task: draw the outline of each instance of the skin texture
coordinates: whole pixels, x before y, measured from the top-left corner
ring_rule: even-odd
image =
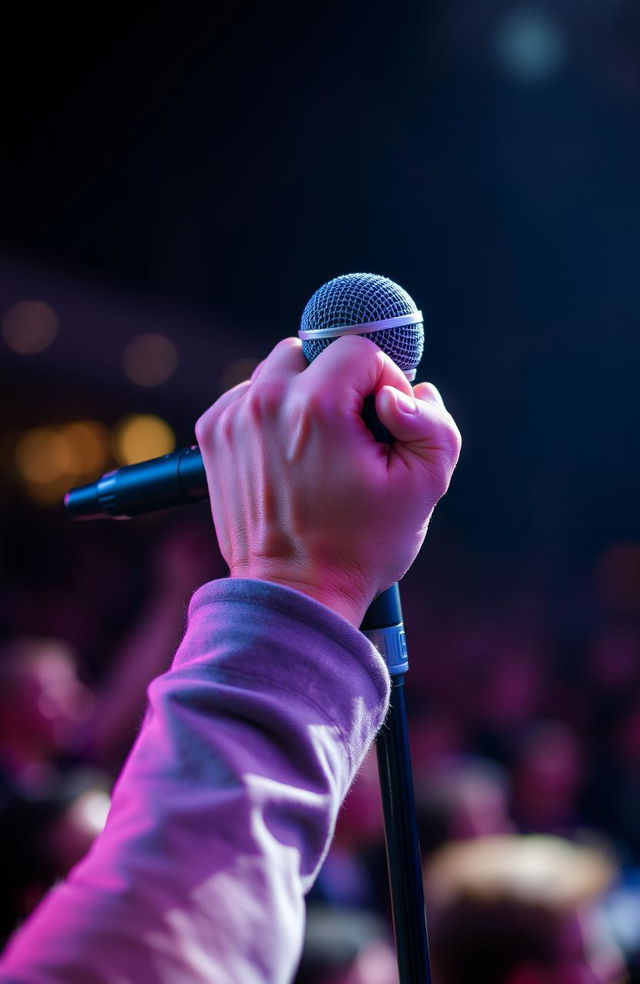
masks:
[[[422,545],[434,506],[447,489],[460,451],[460,435],[435,386],[423,382],[413,389],[402,372],[374,343],[357,335],[337,339],[307,367],[299,338],[287,338],[279,343],[248,380],[226,393],[197,421],[196,434],[206,469],[214,522],[220,547],[232,577],[266,579],[298,590],[323,603],[357,626],[374,597],[405,574]],[[394,439],[390,445],[378,443],[361,419],[366,395],[374,393],[377,415]]]

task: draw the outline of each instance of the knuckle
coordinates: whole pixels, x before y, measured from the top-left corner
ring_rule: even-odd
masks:
[[[292,351],[301,348],[301,342],[298,338],[292,337],[285,337],[277,342],[269,354],[262,362],[258,368],[260,372],[256,371],[256,378],[260,377],[262,369],[283,363],[283,356],[287,356]],[[287,360],[285,357],[284,361],[286,364]]]
[[[262,372],[266,360],[262,358],[255,367],[252,372],[250,376],[250,381],[255,382],[259,377]]]
[[[237,405],[231,405],[220,409],[215,405],[207,410],[195,423],[195,432],[197,443],[201,448],[212,449],[221,437],[228,441],[232,438],[234,419],[237,414]]]
[[[233,411],[234,408],[228,406],[222,413],[218,421],[218,432],[228,445],[233,441],[234,430],[234,426],[236,415]]]
[[[251,390],[248,397],[248,407],[251,415],[258,418],[271,417],[278,412],[283,402],[286,388],[282,381],[277,379],[268,379],[262,381]]]
[[[331,393],[325,388],[317,388],[306,394],[304,401],[304,409],[308,416],[319,419],[326,419],[335,415],[335,394]]]
[[[296,350],[301,347],[301,340],[295,336],[287,336],[279,341],[274,348],[274,351],[283,351]]]
[[[200,445],[206,444],[210,433],[210,424],[211,416],[209,411],[207,411],[199,417],[195,424],[194,430],[197,442]]]
[[[303,373],[294,381],[292,389],[297,404],[302,410],[306,410],[311,415],[324,417],[330,414],[335,414],[336,404],[340,401],[342,393],[339,381],[334,377],[321,377],[307,376]]]

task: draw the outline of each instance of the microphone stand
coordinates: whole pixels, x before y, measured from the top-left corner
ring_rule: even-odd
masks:
[[[376,746],[383,811],[391,902],[400,984],[431,984],[431,977],[422,874],[408,733],[404,687],[404,677],[408,668],[407,653],[398,585],[395,584],[377,597],[366,612],[361,628],[386,661],[391,677],[391,700],[388,714],[376,741]]]

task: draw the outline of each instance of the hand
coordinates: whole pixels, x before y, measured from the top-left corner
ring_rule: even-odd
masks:
[[[279,343],[250,378],[223,395],[197,422],[196,433],[206,469],[213,516],[220,547],[232,577],[258,578],[283,584],[308,594],[359,626],[372,599],[406,573],[422,544],[434,506],[447,488],[460,451],[460,434],[434,386],[422,382],[413,391],[404,374],[374,343],[357,335],[336,339],[307,367],[298,338],[288,338]],[[377,442],[361,418],[364,397],[374,392],[378,417],[395,439],[388,445]]]

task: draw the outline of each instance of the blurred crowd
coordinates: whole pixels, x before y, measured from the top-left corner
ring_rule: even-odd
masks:
[[[496,597],[494,608],[463,603],[440,610],[416,578],[410,579],[403,599],[410,646],[409,705],[413,763],[433,959],[439,984],[614,983],[640,976],[640,548],[616,543],[601,554],[590,577],[550,605],[544,599]],[[0,651],[0,851],[4,888],[0,901],[0,931],[5,939],[47,891],[89,848],[105,821],[111,787],[144,714],[147,683],[167,666],[182,633],[188,599],[197,584],[225,573],[205,513],[195,518],[143,523],[134,535],[121,538],[111,523],[72,541],[59,583],[30,584],[18,577],[5,596],[1,612],[3,638]],[[359,774],[339,817],[334,843],[309,899],[307,941],[296,984],[396,984],[389,908],[383,827],[374,751]]]

